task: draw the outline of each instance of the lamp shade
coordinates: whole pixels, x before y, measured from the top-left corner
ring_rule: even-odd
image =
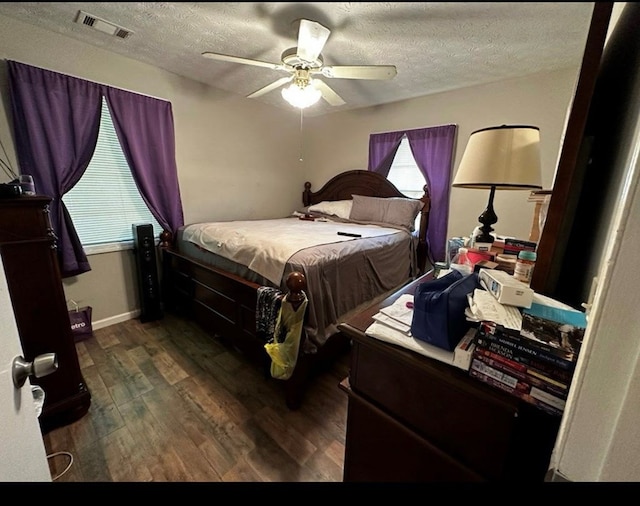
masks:
[[[465,150],[452,186],[483,189],[491,188],[520,190],[541,188],[541,169],[539,144],[540,138],[538,127],[517,125],[503,125],[479,130],[472,133]]]

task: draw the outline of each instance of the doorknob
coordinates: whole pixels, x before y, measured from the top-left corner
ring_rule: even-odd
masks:
[[[48,375],[54,372],[58,369],[58,360],[55,353],[45,353],[35,357],[33,362],[28,362],[21,356],[16,356],[13,361],[12,372],[13,381],[15,388],[21,388],[25,383],[28,376],[32,375],[38,378]]]

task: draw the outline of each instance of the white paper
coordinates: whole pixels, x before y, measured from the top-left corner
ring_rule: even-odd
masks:
[[[378,313],[372,317],[374,320],[386,325],[407,335],[411,335],[410,334],[411,327],[382,313]]]
[[[504,305],[498,302],[487,290],[475,289],[472,301],[470,301],[470,311],[477,321],[492,321],[510,329],[521,330],[522,324],[522,316],[520,310],[514,306]]]
[[[403,294],[391,305],[380,309],[380,313],[389,317],[405,325],[411,326],[413,315],[413,306],[412,306],[414,298],[412,294]],[[407,303],[411,303],[411,307],[407,307]]]
[[[369,326],[365,332],[366,335],[383,341],[389,343],[394,344],[426,356],[448,364],[453,366],[454,353],[431,345],[425,342],[418,340],[379,322],[375,321]]]

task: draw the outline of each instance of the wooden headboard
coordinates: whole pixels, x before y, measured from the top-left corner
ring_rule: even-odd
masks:
[[[363,170],[350,170],[336,175],[315,192],[311,192],[311,182],[305,182],[302,198],[304,207],[326,201],[349,200],[354,194],[358,195],[387,198],[392,197],[408,198],[397,189],[386,177],[374,172]],[[419,268],[421,273],[425,271],[427,262],[430,258],[426,236],[427,232],[430,208],[430,197],[427,185],[423,187],[424,194],[421,198],[423,205],[420,216],[420,223],[418,233],[419,242],[417,251]]]

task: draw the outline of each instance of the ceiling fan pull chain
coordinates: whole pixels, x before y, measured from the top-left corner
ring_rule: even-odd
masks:
[[[300,111],[300,154],[299,161],[303,163],[303,117],[304,109],[301,108]]]

